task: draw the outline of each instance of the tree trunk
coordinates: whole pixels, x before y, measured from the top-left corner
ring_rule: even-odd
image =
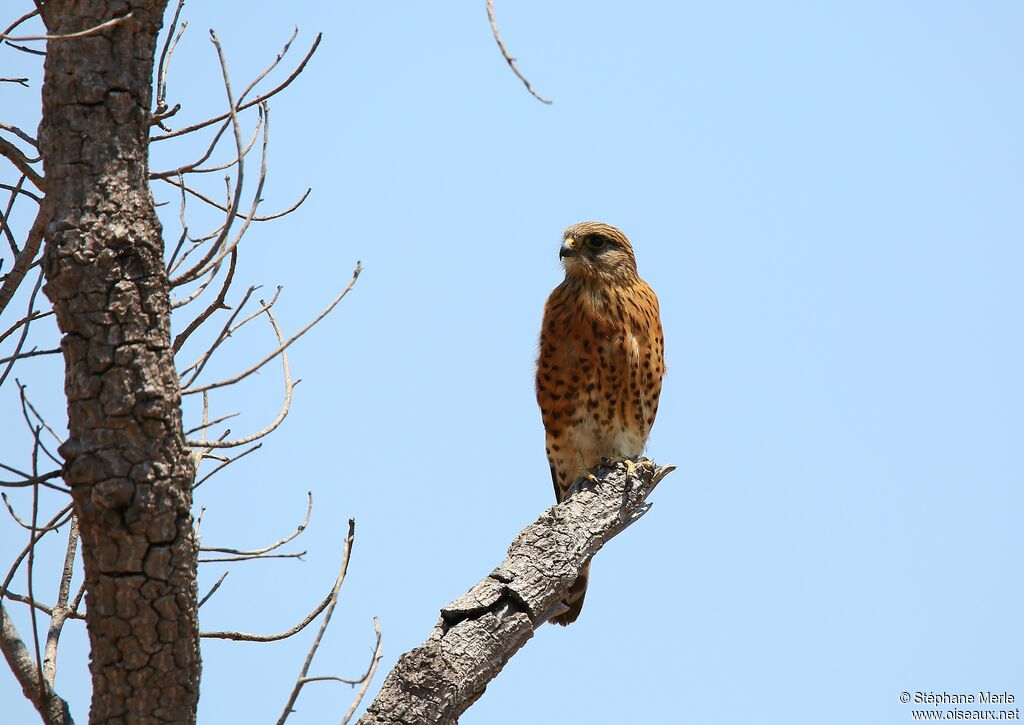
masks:
[[[49,1],[41,5],[49,35],[76,34],[131,12],[131,18],[82,37],[52,39],[47,43],[40,142],[46,182],[45,292],[53,302],[62,335],[70,437],[62,447],[65,481],[71,487],[82,538],[93,693],[90,721],[94,723],[195,723],[200,668],[196,597],[196,549],[190,512],[194,470],[182,431],[179,388],[170,341],[169,296],[161,233],[148,181],[148,144],[154,51],[167,0]]]

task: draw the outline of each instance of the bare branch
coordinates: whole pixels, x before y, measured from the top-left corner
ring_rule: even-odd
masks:
[[[299,381],[292,381],[285,349],[281,347],[282,372],[284,381],[284,399],[278,415],[269,425],[257,432],[238,439],[213,442],[187,441],[188,445],[209,448],[225,448],[236,447],[249,444],[266,436],[278,427],[287,416],[291,408],[292,396],[295,387]],[[282,333],[272,313],[268,307],[266,313],[277,337],[279,345],[284,346],[284,341]],[[261,304],[265,305],[264,301],[260,300]]]
[[[19,195],[26,196],[41,205],[43,198],[29,191],[23,189],[19,186],[15,187],[5,183],[0,183],[0,189],[2,189],[13,192]]]
[[[511,544],[507,557],[492,573],[442,610],[440,618],[424,644],[401,656],[377,696],[359,722],[364,725],[405,722],[454,722],[482,693],[485,687],[549,617],[558,612],[568,591],[588,562],[604,545],[650,509],[646,499],[673,467],[658,467],[643,459],[638,466],[621,463],[596,470],[598,483],[592,486],[582,478],[579,490],[563,502],[546,510],[536,521],[521,532]]]
[[[5,40],[4,43],[8,46],[25,53],[40,56],[46,56],[46,52],[21,45],[19,45],[9,40]],[[24,85],[27,87],[27,84],[21,84]]]
[[[228,575],[229,571],[225,571],[206,595],[205,595],[198,601],[197,608],[201,608],[213,595],[220,587]]]
[[[382,639],[379,619],[375,616],[373,620],[376,637],[376,644],[369,668],[362,678],[362,684],[344,716],[341,722],[342,725],[347,725],[350,721],[363,698],[369,686],[373,679],[382,655]]]
[[[38,252],[43,238],[44,230],[49,219],[48,215],[41,207],[29,231],[24,245],[15,262],[14,266],[7,275],[0,290],[0,314],[4,310],[20,285]]]
[[[24,325],[39,319],[50,316],[54,314],[52,310],[45,312],[37,311],[32,312],[28,315],[15,323],[12,326],[2,333],[0,333],[0,342],[1,342]]]
[[[47,636],[43,666],[43,674],[46,681],[51,687],[55,684],[57,661],[57,650],[60,636],[64,623],[74,611],[68,607],[68,602],[79,533],[77,518],[72,516],[64,564],[59,582],[58,599],[51,616],[51,621]]]
[[[16,361],[21,357],[21,350],[25,342],[30,326],[28,322],[22,327],[22,332],[14,352],[14,355],[8,358],[7,366],[0,376],[0,388],[8,376]],[[26,317],[31,317],[32,310],[34,306],[36,296],[41,286],[43,278],[43,270],[41,269],[36,283],[30,296],[28,307],[29,314]]]
[[[191,371],[192,373],[187,382],[181,384],[181,388],[187,388],[195,381],[220,345],[238,329],[253,319],[261,315],[275,303],[282,289],[278,287],[270,302],[235,325],[234,322],[241,313],[252,294],[258,287],[252,286],[247,289],[241,301],[234,310],[218,335],[207,350],[195,361],[181,372],[178,377],[182,379]]]
[[[37,667],[18,632],[11,621],[6,609],[0,600],[0,647],[11,670],[17,678],[25,696],[35,707],[46,725],[74,725],[67,702],[57,695],[50,686],[44,683],[44,690],[40,692],[39,684],[41,677]],[[1,598],[4,591],[0,591]]]
[[[318,34],[309,50],[297,67],[282,83],[270,91],[259,96],[245,103],[241,103],[231,112],[214,117],[188,127],[159,136],[152,137],[151,141],[160,141],[187,134],[225,120],[235,113],[243,111],[255,105],[262,103],[290,85],[302,72],[316,50],[322,38],[322,34]]]
[[[214,638],[254,642],[265,642],[278,641],[292,636],[303,630],[309,624],[322,612],[330,606],[333,612],[333,603],[337,601],[337,597],[346,574],[354,535],[354,519],[349,519],[349,532],[346,537],[342,563],[340,572],[331,590],[322,602],[301,622],[294,627],[282,633],[269,635],[263,635],[229,631],[202,632],[200,636],[204,638]],[[295,702],[291,699],[286,710]],[[311,660],[313,652],[307,657],[307,662]],[[315,642],[319,644],[320,634]],[[308,668],[308,664],[303,671],[303,675]],[[323,629],[325,625],[321,626],[321,636]]]
[[[344,545],[342,566],[328,599],[329,604],[324,618],[317,634],[308,652],[290,696],[278,721],[278,725],[282,725],[292,711],[297,698],[303,686],[313,659],[329,624],[343,583],[346,575],[355,533],[355,520],[350,517]]]
[[[200,158],[193,162],[167,171],[150,173],[150,179],[166,179],[175,176],[179,177],[178,186],[185,190],[180,178],[184,173],[208,173],[225,170],[237,164],[238,160],[237,156],[232,161],[216,166],[201,169],[197,167],[209,159],[231,122],[230,120],[223,123],[204,153]],[[257,141],[263,122],[263,106],[258,106],[258,119],[251,138],[242,153],[243,159],[251,150]],[[201,196],[189,188],[188,192]],[[212,202],[207,202],[214,206],[218,206]]]
[[[173,342],[173,349],[176,354],[191,334],[197,329],[216,311],[220,309],[226,309],[225,298],[234,276],[237,258],[237,250],[232,248],[227,275],[218,295],[211,304],[180,333],[176,336]]]
[[[239,159],[234,193],[231,202],[230,208],[226,209],[227,217],[224,227],[209,251],[202,260],[177,278],[170,280],[171,288],[193,281],[202,275],[211,259],[216,255],[226,239],[230,231],[232,222],[237,213],[244,180],[243,146],[239,121],[226,62],[222,49],[215,33],[210,30],[211,40],[217,52],[229,106],[229,112],[234,132],[237,153]]]
[[[198,559],[198,563],[232,563],[262,559],[302,559],[308,552],[304,550],[300,552],[277,554],[264,554],[252,556],[240,555],[235,556],[213,557],[202,558]]]
[[[15,559],[12,563],[8,573],[0,587],[0,602],[9,588],[11,582],[21,564],[35,545],[46,533],[59,529],[66,521],[65,517],[70,518],[72,504],[69,503],[54,515],[48,523],[41,527],[36,527],[36,533],[31,536],[28,544]]]
[[[187,26],[187,20],[176,34],[175,29],[186,0],[179,0],[177,5],[162,48],[157,68],[156,106],[151,123],[158,116],[166,117],[167,106],[166,102],[167,76],[171,57],[176,46]],[[155,122],[159,123],[159,119]]]
[[[225,421],[238,416],[239,412],[234,412],[209,421],[205,421],[199,425],[185,431],[185,436],[201,430],[207,430],[211,427]]]
[[[0,77],[0,82],[15,83],[27,88],[30,87],[28,83],[29,79],[26,77],[11,78],[7,77]]]
[[[262,443],[257,443],[248,449],[237,455],[224,461],[207,474],[198,480],[193,486],[193,491],[214,475],[219,472],[225,467],[255,451],[262,447]]]
[[[0,136],[0,155],[6,158],[40,190],[45,190],[45,183],[42,175],[32,168],[30,159],[16,146],[12,143],[4,138]]]
[[[40,13],[38,7],[37,9],[29,12],[21,16],[10,25],[2,32],[0,32],[0,40],[5,40],[11,32],[23,23],[30,19],[39,15]]]
[[[0,121],[0,130],[8,131],[14,134],[37,149],[38,149],[38,143],[36,139],[16,126]],[[35,163],[41,159],[41,157],[29,159],[27,160],[31,163]]]
[[[60,41],[85,37],[96,34],[104,30],[117,25],[129,19],[134,15],[129,11],[126,15],[118,17],[97,25],[85,30],[67,34],[11,37],[3,37],[8,43],[15,42],[42,41]]]
[[[493,5],[493,0],[486,0],[486,5],[487,13],[493,36],[496,41],[505,60],[515,74],[523,83],[530,94],[538,100],[545,104],[551,105],[552,101],[541,96],[535,92],[527,78],[522,74],[516,65],[515,60],[510,54],[503,42],[498,27]]]
[[[266,215],[253,215],[249,217],[238,212],[232,212],[235,218],[259,222],[269,221],[281,218],[295,211],[307,199],[311,192],[311,188],[307,188],[300,198],[290,206],[281,211]],[[212,207],[226,213],[230,210],[224,205],[220,204],[209,197],[184,184],[181,180],[154,175],[155,178],[177,187]],[[192,171],[189,173],[201,173],[201,171]],[[238,161],[234,161],[229,165],[235,165]]]
[[[335,308],[354,286],[362,270],[361,265],[358,261],[350,281],[342,292],[315,318],[286,341],[273,352],[258,363],[236,376],[202,386],[182,390],[182,395],[193,394],[229,385],[236,383],[254,373],[285,350],[293,343],[307,332]]]
[[[214,547],[200,547],[200,551],[209,552],[215,552],[231,554],[250,557],[261,555],[277,549],[295,539],[305,530],[309,523],[311,518],[313,503],[312,491],[307,492],[308,499],[307,506],[307,511],[304,520],[298,526],[294,532],[268,546],[259,549],[249,550],[242,550],[230,548]]]

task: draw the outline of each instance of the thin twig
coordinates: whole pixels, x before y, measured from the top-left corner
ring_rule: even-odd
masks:
[[[230,209],[226,209],[227,217],[224,227],[209,251],[198,263],[178,277],[169,281],[171,288],[190,282],[200,277],[204,273],[208,263],[217,253],[227,238],[230,231],[232,221],[237,213],[244,182],[244,165],[242,157],[243,145],[238,114],[232,92],[230,80],[226,62],[223,52],[216,34],[210,30],[211,40],[217,51],[229,107],[229,113],[232,123],[239,160],[235,186],[235,192],[231,201]]]
[[[314,619],[337,599],[337,593],[343,581],[348,564],[349,555],[351,548],[350,538],[353,534],[354,526],[354,519],[350,519],[349,535],[346,539],[345,551],[343,555],[342,567],[337,580],[331,590],[325,598],[312,612],[297,625],[282,633],[267,635],[253,634],[234,631],[221,631],[203,632],[199,635],[203,638],[214,638],[253,642],[269,642],[282,640],[295,635],[311,623]]]
[[[1,388],[9,374],[15,363],[21,357],[21,351],[26,339],[30,326],[27,322],[23,328],[13,356],[9,357],[6,367],[0,377],[0,386]],[[35,303],[35,299],[41,286],[43,278],[43,270],[41,269],[36,283],[30,296],[28,307],[29,315],[30,316]]]
[[[379,619],[375,616],[373,620],[376,639],[376,643],[370,666],[362,679],[362,684],[341,722],[341,725],[347,725],[350,721],[363,698],[369,686],[372,681],[378,665],[382,657],[382,638]]]
[[[0,130],[7,131],[13,133],[24,141],[28,143],[38,150],[38,143],[36,139],[18,127],[0,120]],[[41,157],[28,160],[32,163],[34,163],[42,159]]]
[[[510,54],[505,46],[500,34],[498,27],[493,5],[493,0],[486,0],[487,13],[493,36],[496,41],[505,60],[515,74],[523,83],[530,94],[538,100],[547,105],[551,105],[552,101],[541,96],[535,92],[531,84],[528,80],[520,71],[516,65],[515,60]]]
[[[44,190],[45,186],[45,182],[41,174],[31,167],[32,162],[19,148],[9,141],[0,136],[0,155],[8,159],[20,173],[24,174],[38,189]]]
[[[47,636],[43,666],[43,672],[46,682],[52,687],[55,683],[57,663],[57,652],[60,635],[65,622],[73,612],[68,606],[68,602],[79,533],[77,517],[72,517],[64,563],[59,584],[58,599],[51,616],[51,621]]]
[[[290,411],[294,388],[300,381],[291,379],[286,351],[281,347],[282,372],[284,383],[284,398],[278,416],[271,423],[261,430],[239,439],[219,441],[215,442],[187,441],[188,445],[209,448],[228,448],[242,446],[256,441],[270,434],[284,421]],[[272,313],[268,307],[266,313],[280,345],[284,345],[283,335]],[[264,301],[260,300],[261,304],[265,305]]]
[[[338,600],[338,596],[346,575],[355,534],[355,518],[350,518],[348,524],[348,530],[344,543],[341,568],[330,594],[325,601],[327,612],[321,624],[318,632],[308,652],[293,689],[278,721],[277,725],[283,725],[292,711],[297,698],[304,684],[303,679],[307,677],[310,666],[327,628]]]
[[[251,550],[242,550],[230,548],[216,547],[200,547],[200,551],[207,552],[215,552],[239,555],[244,556],[257,556],[274,550],[288,543],[298,537],[308,526],[311,518],[313,503],[312,491],[307,492],[308,499],[307,506],[307,511],[304,519],[297,527],[295,531],[283,538],[265,547]]]
[[[193,491],[214,475],[219,472],[228,465],[246,456],[262,447],[262,443],[257,443],[250,448],[235,456],[226,460],[196,482],[193,486]]]
[[[12,269],[7,274],[3,284],[0,288],[0,314],[4,310],[23,280],[40,248],[45,228],[50,217],[41,207],[26,238],[25,244],[18,256]]]
[[[133,16],[133,12],[129,11],[126,15],[111,19],[86,30],[66,34],[12,37],[8,37],[2,38],[9,43],[14,42],[43,41],[57,41],[73,39],[85,37],[101,32],[106,29],[117,25],[127,20]]]
[[[201,608],[212,596],[219,588],[228,575],[230,571],[225,571],[206,595],[205,595],[198,601],[197,608]]]
[[[344,290],[315,318],[286,341],[268,356],[253,366],[235,376],[201,386],[182,390],[183,395],[197,393],[229,385],[236,383],[254,373],[285,350],[293,343],[307,332],[335,308],[354,286],[362,270],[361,264],[357,261],[351,280]]]
[[[35,485],[32,489],[32,513],[27,568],[27,594],[30,599],[35,600],[34,587],[34,573],[35,551],[34,539],[37,528],[39,509],[39,486]],[[40,701],[45,699],[47,690],[42,665],[42,657],[37,620],[36,608],[29,608],[36,665]],[[32,475],[38,477],[38,446],[34,446],[32,457]],[[38,443],[40,429],[36,429],[35,438]]]
[[[203,312],[199,315],[180,333],[176,336],[173,342],[173,351],[177,353],[189,336],[205,322],[216,310],[227,309],[224,303],[226,295],[232,282],[235,270],[237,258],[237,249],[232,249],[230,257],[228,272],[218,295]]]
[[[28,20],[40,14],[40,10],[38,8],[28,12],[17,19],[2,32],[0,32],[0,40],[3,40],[7,38],[9,33]]]
[[[292,83],[304,69],[306,65],[316,50],[322,38],[322,34],[318,34],[309,50],[297,67],[282,83],[270,91],[259,96],[250,101],[240,104],[230,112],[213,117],[188,127],[159,136],[152,137],[151,141],[160,141],[187,134],[225,120],[235,113],[240,112],[265,101],[272,97]]]
[[[181,28],[176,34],[175,31],[185,0],[179,0],[176,7],[171,23],[167,32],[158,63],[156,98],[154,117],[158,116],[166,111],[166,100],[167,78],[170,61],[174,48],[187,26],[187,21],[183,23]]]

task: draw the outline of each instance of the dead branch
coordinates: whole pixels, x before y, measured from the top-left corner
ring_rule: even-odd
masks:
[[[13,355],[7,359],[7,366],[0,375],[0,386],[1,388],[17,360],[30,355],[22,355],[21,350],[27,338],[28,332],[30,328],[30,323],[25,323],[23,328]],[[25,317],[31,317],[36,297],[43,281],[43,270],[41,269],[36,283],[30,296],[28,307],[28,315]]]
[[[516,65],[515,60],[510,54],[505,46],[500,34],[498,27],[493,5],[493,0],[486,0],[486,5],[487,13],[493,36],[496,41],[505,60],[514,73],[523,83],[530,94],[538,100],[547,105],[551,105],[552,101],[541,96],[535,92],[531,84],[528,80],[521,72]]]
[[[17,678],[25,696],[35,707],[46,725],[74,725],[67,702],[56,693],[51,686],[45,683],[41,691],[39,686],[41,676],[34,661],[0,600],[0,647],[11,670]],[[0,598],[4,594],[0,590]]]
[[[382,655],[382,640],[379,620],[374,616],[374,626],[376,637],[376,644],[369,668],[362,679],[362,685],[351,703],[349,708],[341,721],[342,725],[347,725],[350,721],[363,698],[369,686],[373,679]]]
[[[252,443],[268,435],[280,425],[287,416],[290,410],[294,388],[300,381],[291,379],[287,356],[285,349],[281,347],[282,372],[284,381],[284,398],[278,416],[271,423],[261,430],[242,438],[230,440],[220,440],[215,442],[187,441],[189,445],[208,449],[236,447]],[[277,337],[279,346],[284,346],[283,335],[269,307],[266,313]],[[264,300],[260,300],[261,304],[265,304]]]
[[[7,39],[10,33],[23,23],[30,19],[39,15],[41,11],[37,8],[21,16],[10,25],[2,32],[0,32],[0,41]]]
[[[173,288],[192,281],[202,276],[209,267],[211,261],[221,248],[230,232],[233,220],[237,214],[241,195],[244,185],[244,157],[239,118],[232,92],[229,74],[221,45],[215,33],[210,30],[211,40],[217,52],[229,108],[229,113],[234,133],[238,162],[234,193],[231,198],[230,207],[224,210],[227,214],[224,226],[205,256],[190,269],[175,279],[170,280],[170,287]],[[253,215],[258,202],[259,192],[256,193],[252,209]]]
[[[8,159],[20,173],[24,175],[40,190],[44,190],[45,184],[42,175],[32,168],[31,163],[33,163],[19,148],[9,141],[0,136],[0,155]]]
[[[151,141],[161,141],[190,133],[228,119],[233,113],[237,113],[264,102],[286,88],[300,75],[315,52],[322,38],[322,34],[318,34],[309,50],[297,67],[280,85],[246,103],[241,103],[231,111],[178,130],[159,136],[152,137]]]
[[[278,725],[283,725],[292,711],[297,698],[303,686],[311,680],[307,678],[307,674],[326,630],[330,623],[331,617],[338,600],[338,596],[346,575],[355,533],[355,519],[349,518],[348,531],[345,539],[342,566],[331,593],[329,606],[316,636],[309,650],[288,700],[278,721]],[[374,668],[372,663],[367,675],[371,675]],[[380,643],[378,626],[378,648]]]
[[[4,38],[9,44],[13,42],[46,41],[58,41],[81,38],[96,34],[102,31],[120,24],[125,21],[133,17],[133,12],[128,12],[126,15],[114,18],[85,30],[66,34],[29,36],[13,37],[9,36]]]
[[[349,519],[349,532],[346,537],[342,563],[340,572],[331,590],[322,602],[302,621],[290,629],[278,634],[267,635],[253,634],[231,631],[202,632],[200,636],[204,638],[214,638],[254,642],[267,642],[278,641],[293,636],[304,629],[310,623],[322,612],[330,606],[334,609],[332,603],[336,601],[346,574],[354,535],[354,519]]]
[[[183,379],[190,372],[192,373],[187,382],[180,383],[183,389],[192,385],[221,344],[236,331],[248,322],[264,313],[268,309],[274,305],[281,291],[279,286],[268,304],[262,305],[260,309],[245,318],[237,324],[234,323],[251,296],[260,287],[252,286],[247,289],[241,301],[236,307],[218,335],[204,353],[186,368],[179,373],[179,379]]]
[[[441,610],[441,616],[425,643],[400,657],[376,698],[359,722],[365,725],[406,722],[453,722],[482,695],[486,686],[544,622],[565,608],[561,602],[587,562],[611,539],[646,513],[652,505],[645,500],[673,467],[658,467],[648,462],[634,467],[631,475],[625,463],[597,469],[597,485],[581,484],[580,490],[562,503],[550,508],[516,537],[509,548],[507,558],[488,576]]]
[[[74,611],[68,607],[70,587],[74,569],[74,563],[79,535],[77,518],[72,517],[65,557],[58,588],[58,600],[52,611],[50,626],[47,635],[43,665],[43,674],[46,682],[52,687],[55,683],[58,641],[65,622]]]
[[[254,373],[287,349],[291,345],[325,317],[335,308],[354,286],[362,270],[361,263],[357,262],[350,281],[344,290],[322,311],[309,323],[262,360],[236,376],[193,388],[182,389],[182,395],[193,394],[229,385],[236,383]]]
[[[180,333],[176,336],[173,342],[173,349],[176,354],[191,334],[197,329],[215,312],[220,309],[226,309],[225,298],[233,279],[237,260],[237,250],[233,249],[230,256],[229,267],[225,280],[218,295],[213,302]]]
[[[167,88],[167,78],[171,57],[176,46],[187,26],[187,20],[177,32],[174,32],[186,0],[178,0],[175,11],[164,41],[157,67],[157,83],[155,96],[156,104],[154,112],[151,118],[151,123],[158,123],[167,116],[166,92]]]
[[[163,180],[175,176],[179,177],[188,173],[209,173],[228,169],[238,163],[237,157],[231,161],[220,165],[199,169],[200,165],[210,158],[226,130],[230,125],[230,120],[223,123],[204,153],[197,160],[170,170],[161,172],[154,172],[149,175],[151,180],[159,179]],[[251,137],[242,154],[243,159],[256,144],[263,122],[263,105],[258,107],[258,118]]]
[[[28,143],[34,148],[38,150],[38,143],[36,139],[18,127],[15,126],[2,121],[0,121],[0,130],[11,132],[27,143]],[[35,163],[41,160],[41,155],[39,157],[28,159],[29,163]]]
[[[28,233],[24,246],[19,254],[11,271],[7,274],[3,284],[0,288],[0,313],[2,313],[20,285],[38,252],[42,241],[45,227],[49,220],[48,215],[41,207]]]
[[[257,443],[236,456],[228,458],[203,477],[199,479],[193,486],[193,491],[203,483],[228,465],[254,452],[262,447],[262,443]]]
[[[275,550],[292,541],[305,531],[309,524],[311,518],[313,503],[312,491],[308,491],[307,511],[304,519],[297,527],[295,531],[288,535],[265,547],[251,550],[242,550],[230,548],[216,547],[200,547],[200,551],[224,553],[248,557],[254,557],[262,555]]]
[[[278,212],[266,215],[253,215],[249,217],[238,212],[233,212],[234,218],[260,222],[270,221],[281,218],[293,212],[301,206],[311,193],[311,188],[307,188],[300,198],[290,206]],[[160,176],[153,177],[177,187],[212,207],[224,212],[229,212],[228,207],[220,204],[209,197],[177,180]],[[192,171],[188,173],[202,173],[202,171]],[[235,165],[238,161],[233,161],[230,165]],[[212,171],[218,169],[208,169]],[[244,158],[245,153],[241,154]]]

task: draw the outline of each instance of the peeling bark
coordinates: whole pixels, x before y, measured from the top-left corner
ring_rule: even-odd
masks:
[[[70,437],[61,449],[81,530],[93,690],[90,720],[95,723],[194,723],[200,670],[196,597],[196,550],[190,512],[194,468],[182,432],[179,390],[170,339],[168,283],[163,264],[163,243],[148,180],[148,140],[155,44],[167,0],[97,0],[78,2],[51,0],[40,7],[50,36],[83,31],[132,12],[130,18],[90,35],[48,41],[43,88],[43,115],[39,136],[46,177],[45,292],[53,303],[62,336]]]
[[[638,466],[630,473],[624,463],[598,471],[598,486],[586,486],[562,503],[547,509],[536,522],[522,531],[511,544],[506,558],[491,574],[441,610],[441,617],[424,644],[401,656],[370,707],[359,721],[361,725],[387,725],[423,723],[452,723],[483,694],[487,684],[548,619],[566,610],[560,603],[586,564],[608,541],[646,513],[650,506],[645,499],[674,467]]]

